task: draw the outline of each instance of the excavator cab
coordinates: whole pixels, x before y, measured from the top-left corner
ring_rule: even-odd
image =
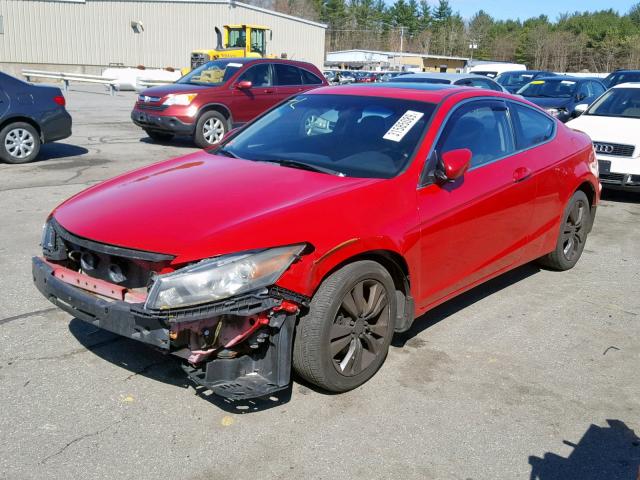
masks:
[[[194,69],[209,61],[221,58],[232,58],[251,57],[256,58],[265,57],[267,53],[267,32],[272,35],[270,28],[264,26],[254,25],[224,25],[224,36],[219,28],[215,27],[217,41],[217,45],[215,49],[202,50],[196,50],[191,53],[191,69]]]

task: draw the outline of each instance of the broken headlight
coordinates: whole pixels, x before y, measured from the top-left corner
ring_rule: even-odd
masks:
[[[190,306],[219,300],[274,284],[301,253],[306,245],[294,245],[241,254],[227,255],[203,261],[168,274],[157,277],[150,290],[144,308],[155,309],[164,309]]]
[[[41,240],[42,251],[45,258],[58,261],[65,260],[67,256],[66,250],[62,241],[58,239],[58,235],[53,225],[51,220],[48,220],[43,226]]]

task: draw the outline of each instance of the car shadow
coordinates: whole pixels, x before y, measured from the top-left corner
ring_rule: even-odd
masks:
[[[140,375],[150,379],[183,389],[193,389],[195,395],[225,411],[238,414],[251,413],[266,410],[286,403],[291,399],[292,386],[268,397],[236,401],[229,400],[216,395],[206,388],[196,385],[189,380],[181,367],[182,360],[174,356],[162,352],[137,341],[126,338],[95,327],[74,317],[68,327],[70,332],[82,346],[94,354],[104,360],[130,372],[122,381],[127,382]]]
[[[525,279],[539,272],[540,268],[534,263],[529,263],[501,275],[478,286],[438,306],[419,317],[415,319],[411,327],[408,331],[401,333],[396,333],[390,345],[401,349],[406,343],[409,340],[448,317],[493,294]]]
[[[177,136],[167,140],[155,140],[149,137],[142,137],[139,141],[146,144],[175,147],[182,148],[189,148],[194,149],[198,148],[191,137],[181,136]]]
[[[612,190],[605,187],[601,194],[601,199],[603,200],[624,203],[640,203],[640,192],[635,192],[619,190]]]
[[[542,457],[530,456],[529,461],[531,468],[530,480],[633,480],[640,479],[640,437],[622,421],[608,419],[606,428],[591,424],[577,444],[564,440],[564,444],[574,448],[571,454],[566,458],[551,452],[545,453]]]
[[[71,144],[53,142],[51,143],[43,144],[39,153],[35,160],[31,163],[36,163],[49,160],[61,159],[64,158],[81,156],[89,153],[89,150],[83,147]]]

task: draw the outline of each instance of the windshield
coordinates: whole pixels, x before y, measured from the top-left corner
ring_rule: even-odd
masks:
[[[392,178],[407,166],[435,108],[435,104],[398,99],[362,96],[320,94],[322,95],[303,95],[290,99],[245,128],[228,142],[210,153],[258,161],[272,162],[294,168],[304,168],[342,176],[374,178]]]
[[[616,88],[608,91],[591,106],[585,114],[591,115],[619,117],[636,118],[640,118],[640,88]]]
[[[563,98],[570,98],[575,92],[577,83],[575,81],[565,80],[554,80],[534,80],[525,86],[516,93],[526,97],[540,97]]]
[[[622,83],[633,82],[640,82],[640,71],[635,71],[633,72],[615,72],[609,75],[604,81],[608,88],[610,88],[614,86]]]
[[[507,72],[499,75],[496,79],[498,83],[506,87],[513,87],[522,86],[530,82],[534,79],[535,75],[534,73],[520,72]]]
[[[498,72],[494,71],[474,71],[470,72],[470,73],[478,75],[486,76],[491,78],[495,78],[498,74]]]
[[[243,64],[232,60],[216,60],[204,64],[197,68],[178,80],[177,83],[203,85],[211,86],[222,85],[234,75],[239,69],[243,67]]]

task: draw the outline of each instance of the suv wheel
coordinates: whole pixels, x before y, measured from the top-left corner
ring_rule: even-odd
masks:
[[[228,125],[227,120],[223,115],[216,111],[208,111],[201,115],[196,125],[194,140],[197,145],[202,148],[207,148],[220,142],[228,130]]]
[[[39,152],[41,144],[40,137],[36,129],[30,124],[21,122],[17,122],[8,125],[0,131],[0,157],[8,163],[17,164],[26,163],[30,162],[36,158]]]
[[[343,392],[355,388],[369,380],[377,371],[385,360],[393,333],[396,313],[396,299],[394,283],[388,271],[376,262],[366,260],[352,263],[331,274],[321,285],[311,301],[308,313],[301,318],[297,327],[293,351],[293,367],[300,376],[323,389],[334,392]]]

